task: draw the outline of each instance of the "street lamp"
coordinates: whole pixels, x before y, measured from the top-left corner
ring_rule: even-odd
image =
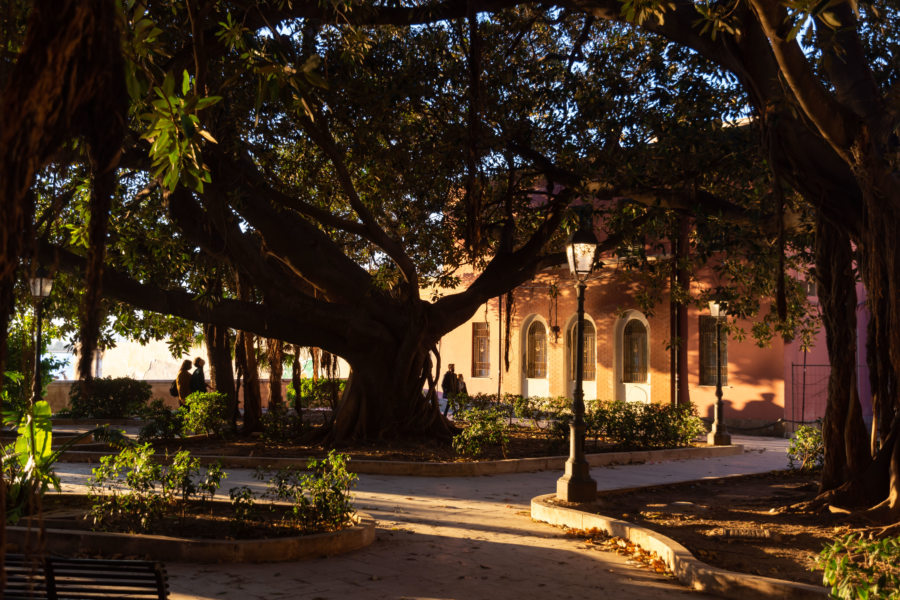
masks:
[[[41,340],[43,303],[43,299],[49,296],[54,282],[44,267],[39,267],[36,273],[29,280],[30,289],[35,303],[35,342],[34,346],[35,352],[33,391],[31,402],[32,405],[40,400],[42,388],[41,375],[40,371],[41,363]]]
[[[573,401],[573,421],[570,425],[570,455],[565,464],[565,473],[557,482],[557,499],[569,502],[590,502],[596,499],[597,484],[590,476],[590,469],[584,454],[584,439],[585,433],[583,379],[584,361],[584,293],[586,286],[585,281],[593,269],[598,243],[594,234],[591,220],[582,214],[580,227],[566,242],[566,251],[570,272],[576,278],[577,302],[576,356],[576,382]]]
[[[711,430],[707,438],[707,443],[711,445],[731,445],[731,437],[727,430],[724,420],[722,396],[723,398],[721,371],[721,320],[726,314],[725,306],[715,301],[709,301],[710,314],[715,320],[716,370],[716,402],[714,410],[714,419]]]

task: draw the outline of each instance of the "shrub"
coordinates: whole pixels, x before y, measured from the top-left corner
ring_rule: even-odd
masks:
[[[162,474],[160,465],[152,460],[153,448],[147,443],[142,445],[123,449],[118,455],[103,456],[100,460],[100,466],[92,470],[92,475],[89,481],[89,497],[92,503],[90,514],[96,527],[101,529],[114,527],[123,528],[129,531],[147,531],[155,521],[162,516],[165,502],[162,495],[155,492],[155,487]]]
[[[596,402],[590,402],[585,417],[588,437],[596,439],[602,437],[614,443],[629,447],[659,448],[687,446],[705,430],[694,405],[684,406],[666,404],[611,402]]]
[[[150,384],[144,381],[140,381],[125,377],[119,378],[113,378],[108,377],[94,379],[91,384],[89,393],[85,394],[81,385],[75,384],[71,387],[70,396],[69,414],[73,417],[106,418],[121,418],[137,416],[143,411],[151,397],[152,391]]]
[[[811,471],[821,468],[824,463],[824,443],[820,426],[801,425],[797,430],[791,440],[787,451],[789,463],[789,468],[804,471]]]
[[[319,531],[332,530],[342,527],[348,523],[353,512],[350,490],[358,476],[346,470],[348,457],[332,450],[325,459],[308,461],[306,473],[295,467],[286,467],[275,472],[269,479],[265,496],[274,500],[290,503],[290,514],[289,525],[296,526],[306,531]],[[257,479],[263,479],[270,474],[266,471],[257,471]]]
[[[183,433],[198,433],[203,432],[208,435],[223,436],[231,427],[228,406],[228,399],[226,395],[216,392],[196,392],[189,395],[186,399],[183,416]]]
[[[183,422],[183,412],[179,409],[173,410],[167,407],[162,399],[157,398],[152,401],[150,405],[143,410],[141,415],[145,422],[139,433],[139,440],[143,442],[152,440],[169,441],[182,436]]]
[[[509,440],[506,431],[505,417],[501,411],[491,408],[471,408],[460,415],[461,419],[465,420],[467,425],[458,435],[454,436],[452,443],[455,451],[459,454],[464,456],[477,457],[481,456],[489,446],[499,446],[505,455],[506,446]]]
[[[269,407],[268,411],[262,416],[262,437],[265,441],[272,442],[288,442],[296,440],[303,434],[303,425],[302,416],[295,411],[286,407],[282,404],[277,404]]]
[[[176,454],[171,464],[164,467],[154,461],[152,446],[148,443],[123,449],[118,455],[101,457],[100,466],[94,469],[89,480],[91,507],[90,514],[96,527],[102,529],[120,528],[130,531],[148,531],[169,506],[180,505],[182,513],[193,496],[198,494],[201,500],[211,499],[225,476],[220,464],[212,465],[204,470],[197,458],[191,457],[188,451],[182,451]]]
[[[255,505],[254,494],[251,488],[243,486],[232,488],[229,492],[232,510],[231,523],[234,530],[241,531],[248,527],[248,522],[253,518]]]
[[[823,583],[830,586],[832,597],[848,600],[855,599],[881,598],[895,600],[900,599],[900,538],[894,537],[879,539],[865,539],[862,534],[850,534],[825,547],[817,559],[817,566],[823,569]]]
[[[321,378],[317,380],[305,378],[301,380],[301,387],[299,398],[292,384],[287,384],[287,398],[295,409],[307,408],[334,408],[346,385],[346,379],[335,379]]]

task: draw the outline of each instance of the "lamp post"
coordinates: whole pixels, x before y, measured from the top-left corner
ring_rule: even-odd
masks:
[[[576,279],[577,304],[576,355],[575,367],[576,373],[576,382],[573,401],[573,420],[570,424],[570,453],[565,465],[565,473],[557,482],[557,499],[569,502],[590,502],[596,499],[597,489],[596,483],[590,476],[590,469],[584,455],[584,439],[585,433],[583,379],[584,357],[584,292],[586,287],[585,280],[592,273],[598,243],[594,234],[591,220],[582,214],[580,227],[567,241],[566,250],[570,271]]]
[[[711,430],[707,438],[707,443],[711,445],[731,445],[731,437],[725,425],[723,412],[721,366],[721,318],[726,315],[725,306],[715,301],[709,301],[710,314],[715,320],[716,369],[716,402],[714,410],[714,419]]]
[[[53,281],[46,269],[40,266],[35,274],[29,281],[31,293],[35,304],[34,312],[35,316],[34,370],[33,391],[31,399],[32,405],[40,400],[42,390],[41,371],[41,346],[42,324],[43,299],[50,295]]]

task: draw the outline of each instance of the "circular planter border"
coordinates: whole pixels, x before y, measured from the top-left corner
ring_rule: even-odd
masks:
[[[688,549],[673,539],[654,531],[628,522],[573,508],[558,506],[552,502],[557,494],[547,494],[533,498],[531,502],[531,517],[536,520],[580,530],[598,529],[610,535],[627,539],[645,550],[655,552],[666,564],[680,582],[693,589],[710,593],[729,599],[764,599],[779,598],[795,600],[807,600],[829,598],[828,591],[823,587],[731,571],[709,565],[695,558]]]
[[[7,551],[22,552],[37,547],[46,552],[68,556],[83,555],[111,557],[130,557],[167,562],[213,563],[258,563],[300,560],[338,555],[366,547],[375,541],[375,520],[364,512],[353,516],[354,525],[338,531],[300,536],[251,540],[216,540],[149,535],[83,531],[79,530],[46,528],[43,540],[38,540],[36,529],[18,526],[6,527]]]
[[[552,470],[563,470],[567,456],[478,461],[442,462],[385,461],[359,459],[350,461],[350,470],[359,474],[431,477],[465,477],[533,472]],[[743,445],[707,446],[661,450],[629,451],[587,454],[585,458],[591,467],[637,463],[706,458],[736,455],[743,452]],[[289,466],[307,467],[308,458],[292,458],[192,455],[205,464],[219,462],[226,468],[253,468],[257,467],[278,468]],[[99,462],[101,457],[116,453],[106,452],[73,450],[62,453],[61,462]],[[156,455],[157,460],[165,460],[164,455]]]

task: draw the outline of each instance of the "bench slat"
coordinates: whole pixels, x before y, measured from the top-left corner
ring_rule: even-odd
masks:
[[[76,559],[49,557],[37,560],[32,557],[11,554],[5,556],[5,568],[8,582],[1,597],[11,600],[88,600],[135,599],[153,599],[166,600],[168,596],[168,583],[164,565],[159,562],[98,559]]]

